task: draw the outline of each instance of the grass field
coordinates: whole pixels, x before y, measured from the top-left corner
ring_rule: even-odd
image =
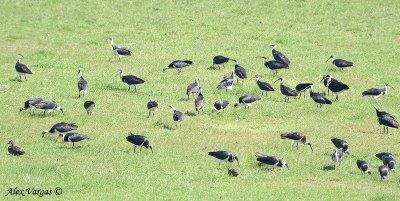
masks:
[[[388,151],[399,157],[399,130],[390,129],[388,136],[377,123],[373,100],[361,97],[361,91],[374,87],[382,87],[385,81],[395,87],[380,99],[376,107],[399,117],[398,95],[400,83],[400,30],[398,25],[400,17],[398,1],[350,1],[287,0],[267,1],[117,1],[107,3],[93,0],[77,1],[4,1],[0,5],[0,119],[1,123],[0,136],[0,200],[262,200],[397,200],[400,196],[399,173],[391,174],[387,180],[381,182],[376,167],[382,163],[373,154]],[[350,89],[331,105],[317,108],[309,97],[284,102],[278,83],[273,85],[277,91],[269,94],[250,109],[233,108],[233,104],[243,94],[262,95],[254,80],[247,80],[230,91],[218,91],[216,87],[222,77],[229,74],[233,68],[232,62],[220,70],[208,70],[214,56],[220,54],[237,59],[252,78],[256,74],[262,75],[261,80],[272,83],[275,79],[257,56],[271,56],[270,44],[278,44],[278,50],[286,54],[292,62],[290,69],[279,73],[285,80],[285,84],[292,87],[301,82],[314,82],[314,91],[325,92],[326,88],[319,82],[323,74],[329,74],[349,85]],[[41,132],[61,121],[78,123],[78,131],[92,138],[79,144],[79,148],[71,150],[71,144],[54,143],[55,136],[41,137]],[[171,105],[188,114],[195,113],[194,100],[186,101],[186,87],[198,75],[207,104],[204,111],[197,115],[187,115],[180,130],[172,123],[172,112],[167,106]],[[33,97],[54,100],[65,109],[64,116],[58,110],[48,117],[38,111],[32,115],[27,111],[18,112],[24,101]],[[345,158],[343,165],[335,170],[326,171],[323,167],[331,165],[332,137],[344,138],[349,142],[351,155]],[[228,177],[226,169],[206,153],[216,150],[228,150],[238,155],[242,166],[231,165],[240,172],[238,178]],[[254,155],[256,151],[278,156],[289,163],[290,169],[278,169],[273,173],[259,167]],[[288,140],[281,140],[278,134],[290,131],[304,132],[315,147],[312,154],[307,146],[299,145],[299,151],[292,149]],[[129,131],[148,136],[154,146],[154,155],[148,149],[134,154],[132,145],[124,140]],[[34,196],[6,195],[9,189],[14,187],[44,189],[63,188],[62,195]],[[118,69],[145,79],[146,83],[135,93],[119,80]],[[126,46],[133,51],[134,55],[119,62],[110,49],[108,36],[113,36],[116,43]],[[28,81],[17,82],[14,67],[19,52],[25,56],[21,62],[29,66],[34,74],[28,77]],[[173,70],[163,73],[162,69],[172,61],[178,59],[191,59],[196,63],[177,76]],[[355,62],[354,67],[340,71],[325,60],[332,54]],[[89,83],[88,94],[82,98],[77,97],[78,68]],[[27,152],[23,157],[8,156],[6,143],[11,139]],[[229,100],[231,104],[224,113],[211,114],[212,104],[219,99]],[[355,164],[356,159],[364,159],[369,163],[373,172],[372,176],[362,176]],[[147,118],[148,94],[161,105],[155,117]],[[96,106],[92,116],[87,116],[82,103],[87,100],[95,100]]]

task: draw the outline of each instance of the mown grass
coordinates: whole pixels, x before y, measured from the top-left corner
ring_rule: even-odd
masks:
[[[385,182],[380,182],[376,167],[382,163],[373,156],[376,152],[389,151],[399,157],[399,134],[397,130],[390,130],[390,135],[383,134],[381,127],[377,124],[372,100],[361,98],[361,92],[367,88],[381,87],[385,81],[395,87],[376,104],[380,108],[398,117],[399,55],[400,32],[398,28],[399,8],[397,1],[289,1],[285,0],[273,1],[131,1],[103,2],[89,1],[5,1],[1,4],[0,55],[0,111],[1,115],[0,144],[3,150],[0,175],[0,192],[5,195],[10,187],[63,188],[62,196],[44,196],[43,200],[111,200],[295,200],[396,200],[400,195],[398,174],[392,174]],[[221,78],[232,70],[232,63],[219,70],[207,70],[214,56],[220,54],[237,59],[247,70],[249,75],[262,74],[262,80],[272,83],[274,79],[257,56],[270,55],[270,44],[274,44],[293,61],[290,69],[279,73],[285,80],[285,84],[293,87],[300,82],[313,82],[315,91],[327,90],[319,82],[323,74],[329,74],[349,85],[351,90],[341,95],[339,102],[319,109],[308,97],[285,103],[279,91],[270,94],[248,110],[230,107],[222,114],[211,114],[212,103],[219,99],[229,100],[232,105],[243,94],[260,94],[254,80],[248,80],[228,92],[215,89]],[[186,85],[193,82],[195,74],[199,77],[207,103],[206,108],[200,115],[187,116],[181,130],[173,126],[169,103],[184,112],[194,113],[194,100],[186,101]],[[76,122],[79,126],[78,131],[92,137],[73,151],[68,144],[54,143],[54,136],[42,138],[40,133],[59,121]],[[26,111],[17,113],[25,100],[32,97],[41,97],[54,100],[66,109],[64,116],[56,112],[50,116],[42,116],[40,112],[31,115]],[[231,179],[206,152],[215,150],[230,150],[239,156],[242,166],[236,168],[240,175]],[[325,172],[323,167],[331,165],[330,154],[332,147],[330,137],[345,138],[350,144],[351,154],[339,169]],[[258,166],[254,156],[255,151],[278,156],[289,162],[290,170],[283,169],[271,174]],[[291,149],[289,142],[279,139],[279,134],[288,131],[299,131],[305,133],[314,146],[314,154],[305,146],[300,146],[298,151]],[[124,140],[129,131],[148,136],[154,145],[154,155],[147,150],[134,154],[131,145]],[[119,81],[118,68],[146,79],[146,84],[138,87],[138,93],[127,92],[127,86]],[[22,62],[28,65],[34,73],[26,82],[15,81],[14,65],[18,52],[26,55]],[[172,71],[163,74],[162,68],[175,59],[192,59],[196,64],[177,75]],[[134,56],[120,61],[112,54],[107,39],[113,35],[115,42],[133,50]],[[342,71],[337,70],[324,60],[331,54],[354,61],[355,67]],[[77,69],[82,69],[85,78],[89,83],[89,91],[86,97],[77,99]],[[28,153],[21,157],[7,156],[6,143],[11,138]],[[354,164],[358,158],[370,162],[374,175],[362,176]],[[155,118],[147,118],[146,104],[150,93],[160,106]],[[92,116],[88,117],[83,108],[83,102],[90,99],[97,103]],[[18,196],[2,196],[6,199],[21,199]],[[22,199],[40,199],[36,196],[26,196]]]

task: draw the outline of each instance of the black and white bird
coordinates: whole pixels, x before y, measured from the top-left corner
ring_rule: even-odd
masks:
[[[195,76],[195,82],[188,85],[187,87],[186,94],[188,98],[188,101],[191,94],[193,97],[194,100],[194,96],[199,90],[199,80],[197,76]]]
[[[180,75],[182,68],[184,68],[190,66],[193,64],[193,61],[187,60],[176,60],[172,62],[168,65],[168,66],[163,69],[163,73],[164,72],[169,69],[175,69],[178,75],[179,73]]]
[[[334,163],[334,168],[336,168],[336,163],[339,163],[340,166],[343,162],[343,152],[341,152],[341,151],[337,149],[333,149],[333,152],[331,156],[332,160]]]
[[[213,113],[217,113],[225,110],[225,108],[229,105],[229,101],[225,100],[219,100],[214,103],[214,108],[212,110]]]
[[[283,78],[280,78],[273,83],[276,83],[278,81],[280,81],[280,91],[285,97],[285,102],[289,102],[289,98],[291,97],[295,97],[298,96],[298,92],[297,91],[292,89],[289,87],[284,85],[283,82]]]
[[[290,139],[293,147],[295,144],[298,151],[298,146],[299,142],[310,147],[310,148],[313,153],[313,149],[311,144],[307,139],[305,135],[299,132],[287,132],[289,133],[284,133],[280,135],[281,137],[281,139]]]
[[[32,74],[31,70],[24,64],[20,63],[20,61],[23,57],[23,55],[19,54],[19,57],[16,62],[15,67],[16,72],[19,76],[20,80],[22,80],[22,74],[25,78],[25,80],[27,80],[26,75],[27,74]]]
[[[46,130],[42,132],[42,136],[43,138],[45,134],[55,134],[56,132],[60,134],[64,134],[71,131],[75,130],[79,127],[74,123],[71,123],[61,122],[53,125],[50,130]]]
[[[30,112],[35,109],[35,105],[39,103],[44,99],[41,98],[33,98],[29,99],[24,102],[24,106],[21,107],[19,111],[21,112],[21,111],[25,110],[30,109]]]
[[[369,167],[366,161],[362,160],[357,160],[357,162],[356,163],[359,170],[362,171],[363,174],[367,174],[365,173],[371,174],[371,170],[370,172]]]
[[[331,141],[333,143],[337,150],[339,150],[348,155],[349,155],[349,144],[344,140],[336,138],[332,138]]]
[[[111,44],[111,48],[113,52],[116,56],[118,56],[120,62],[121,60],[121,58],[124,57],[131,56],[131,51],[124,47],[120,46],[119,46],[115,44],[114,43],[113,37],[110,37],[109,39]]]
[[[81,92],[83,93],[83,97],[87,92],[87,87],[88,83],[87,82],[83,77],[82,71],[80,70],[78,70],[78,74],[80,75],[78,83],[78,90],[79,94],[78,98],[79,97],[81,96]]]
[[[24,155],[25,153],[25,151],[21,148],[17,146],[15,146],[13,141],[11,140],[7,143],[9,144],[8,151],[10,155]]]
[[[391,171],[395,172],[396,166],[396,162],[393,156],[394,155],[384,155],[382,158],[383,164],[388,166]]]
[[[277,45],[276,47],[276,45],[271,45],[272,49],[272,54],[275,60],[279,62],[283,63],[289,66],[290,64],[290,60],[282,53],[276,50]]]
[[[329,95],[329,90],[333,93],[337,94],[335,100],[338,100],[338,95],[343,92],[349,89],[349,87],[345,84],[332,78],[330,75],[327,75],[323,77],[321,81],[324,81],[325,86],[329,87],[328,88],[328,93]]]
[[[393,115],[392,115],[388,113],[383,111],[379,111],[375,105],[374,107],[376,111],[377,119],[379,124],[383,126],[384,130],[384,133],[388,133],[388,129],[389,127],[394,128],[399,128],[399,124]]]
[[[47,112],[49,114],[56,110],[60,110],[63,114],[64,110],[63,107],[58,106],[56,102],[52,100],[43,100],[38,103],[34,105],[36,109],[40,109],[44,110],[44,115]]]
[[[227,92],[227,90],[231,90],[233,89],[234,77],[234,71],[232,71],[231,76],[227,77],[223,77],[225,78],[218,84],[217,89],[225,89]]]
[[[255,157],[256,155],[256,160],[260,162],[262,164],[267,164],[269,169],[273,169],[275,167],[285,167],[289,169],[287,162],[286,162],[279,158],[274,156],[268,156],[263,154],[259,152],[256,152]]]
[[[328,99],[325,97],[324,93],[321,93],[313,92],[312,88],[312,84],[310,87],[310,96],[317,105],[317,107],[322,107],[322,104],[332,104],[332,102]]]
[[[264,91],[265,91],[265,95],[267,96],[267,92],[270,91],[275,91],[275,90],[269,83],[260,81],[260,79],[259,75],[256,75],[257,84],[259,88],[262,92],[262,96]]]
[[[383,95],[386,95],[388,91],[388,88],[389,84],[385,83],[384,86],[384,88],[372,88],[365,90],[367,91],[362,92],[362,96],[364,97],[365,96],[374,98],[374,99],[376,102],[378,98]]]
[[[296,85],[295,90],[299,93],[300,97],[302,92],[303,94],[304,98],[305,97],[306,91],[310,89],[312,89],[310,88],[314,85],[311,83],[300,83]]]
[[[154,116],[154,114],[158,108],[158,103],[156,101],[155,102],[151,96],[149,96],[149,100],[147,104],[147,108],[149,113],[148,116],[149,118],[152,112],[153,116]]]
[[[388,152],[382,152],[374,155],[379,159],[383,161],[383,157],[386,156],[393,156],[393,154]]]
[[[95,102],[90,100],[89,101],[85,101],[83,107],[84,105],[85,110],[86,110],[88,115],[92,115],[92,112],[95,106]]]
[[[126,140],[134,145],[134,152],[136,151],[136,147],[139,146],[141,152],[142,147],[145,147],[146,149],[150,149],[153,154],[153,147],[148,138],[144,136],[140,135],[136,135],[130,132],[130,135],[126,137]]]
[[[240,97],[239,96],[239,100],[238,102],[234,104],[234,108],[235,107],[243,105],[246,107],[244,108],[250,108],[254,102],[259,101],[257,100],[261,100],[261,97],[253,95],[244,95]]]
[[[208,155],[212,156],[218,160],[219,160],[219,165],[224,162],[226,163],[227,162],[233,163],[236,159],[238,166],[240,166],[238,157],[234,154],[230,152],[226,151],[215,151],[213,152],[209,152]]]
[[[219,69],[221,64],[224,68],[224,64],[230,61],[236,61],[235,59],[231,59],[227,57],[220,55],[218,55],[213,58],[213,63],[212,68],[213,66],[215,69],[215,65],[218,65]]]
[[[388,166],[386,165],[382,165],[378,167],[378,170],[380,174],[381,178],[381,180],[383,180],[387,177],[388,177],[390,171]]]
[[[180,129],[182,127],[182,123],[184,119],[184,114],[181,112],[176,110],[176,108],[170,105],[169,107],[173,110],[173,120],[175,123],[177,128],[178,124],[179,124]]]
[[[202,87],[199,87],[199,93],[195,100],[195,108],[198,114],[199,114],[200,110],[202,110],[204,108],[206,101],[205,103],[205,99],[202,92]]]
[[[135,89],[135,93],[137,91],[136,86],[136,85],[145,83],[145,80],[142,79],[136,76],[132,75],[124,75],[123,71],[121,70],[119,70],[120,77],[122,82],[127,83],[129,87],[128,90],[130,90],[130,85],[134,85]]]
[[[287,69],[290,67],[287,64],[279,62],[279,61],[274,60],[268,61],[268,58],[266,57],[260,57],[258,58],[262,58],[266,61],[264,63],[265,67],[269,68],[271,71],[273,76],[277,75],[278,71],[282,69]]]
[[[235,60],[235,67],[234,71],[237,78],[237,84],[239,81],[239,79],[242,79],[244,83],[245,78],[246,80],[247,78],[247,73],[245,68],[239,65],[238,64]]]
[[[322,80],[321,78],[321,82],[323,82],[324,86],[328,88],[328,96],[330,91],[328,87],[331,82],[337,82],[339,81],[333,78],[329,75],[323,75]]]
[[[331,58],[332,64],[333,64],[337,67],[341,69],[342,71],[345,67],[349,67],[353,66],[353,62],[348,61],[341,59],[336,59],[333,55],[331,56],[327,59],[328,62]]]
[[[233,168],[229,168],[228,171],[228,175],[233,177],[237,177],[238,175],[238,171]]]
[[[56,140],[56,142],[59,137],[62,137],[62,142],[72,142],[72,148],[74,148],[75,143],[82,141],[86,139],[90,139],[91,138],[87,136],[82,134],[71,132],[68,133],[60,133]]]

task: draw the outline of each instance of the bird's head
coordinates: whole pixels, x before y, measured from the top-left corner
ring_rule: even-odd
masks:
[[[6,143],[10,145],[10,146],[14,146],[14,142],[11,140],[8,141],[10,142]]]
[[[366,173],[368,173],[370,175],[373,173],[369,170],[367,170]]]
[[[276,166],[283,167],[281,168],[286,167],[288,170],[289,168],[288,163],[282,160],[279,160],[278,165]]]
[[[266,57],[268,56],[260,56],[256,58],[261,58],[265,60],[266,62],[268,58]]]
[[[149,100],[152,101],[153,101],[153,99],[151,95],[149,95]]]
[[[274,49],[277,47],[275,44],[273,44],[269,46],[273,47],[271,48]]]
[[[241,105],[238,101],[237,103],[234,103],[234,106],[235,108]]]
[[[170,68],[168,66],[163,68],[163,72],[164,72],[168,69]]]
[[[374,105],[373,108],[377,111],[379,111],[377,107]]]
[[[228,59],[230,60],[236,63],[237,63],[237,60],[235,59]]]
[[[257,158],[262,157],[266,157],[266,155],[261,153],[262,152],[256,152],[255,155]]]
[[[279,82],[283,83],[283,78],[280,78],[275,81],[273,82],[276,83],[277,81],[281,81]]]
[[[234,154],[233,159],[237,161],[238,166],[240,166],[239,162],[239,158],[235,155]]]
[[[171,105],[168,106],[174,111],[176,111],[176,108]]]
[[[153,154],[153,148],[152,144],[148,143],[150,144],[145,148],[149,148]]]
[[[326,62],[330,60],[330,59],[334,60],[334,56],[332,54],[326,61]]]
[[[62,113],[63,115],[64,113],[64,108],[62,107],[57,107],[56,109],[61,111]]]
[[[311,145],[311,143],[307,141],[305,144],[306,145],[308,145],[313,153],[312,143]]]
[[[19,56],[19,58],[23,58],[24,56],[22,54],[18,54]]]
[[[22,111],[26,109],[23,107],[22,106],[19,110],[20,113]]]
[[[49,131],[42,131],[42,136],[43,138],[45,134],[49,133]]]
[[[344,152],[344,153],[348,155],[350,155],[348,148],[342,151]]]

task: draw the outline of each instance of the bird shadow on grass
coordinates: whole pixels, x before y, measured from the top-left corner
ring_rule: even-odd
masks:
[[[108,90],[121,91],[128,91],[128,88],[124,88],[117,86],[111,85],[113,84],[109,84],[104,87]]]
[[[192,117],[197,115],[196,112],[194,112],[186,111],[185,115]]]
[[[154,126],[157,127],[169,130],[174,130],[174,128],[170,125],[164,122],[158,121],[154,123]]]
[[[330,171],[335,170],[335,166],[331,165],[327,165],[323,167],[323,170],[326,171]]]
[[[58,148],[58,149],[63,150],[70,150],[81,149],[82,147],[82,145],[77,146],[76,144],[74,148],[72,148],[72,145],[65,145],[61,144]]]
[[[190,101],[186,98],[181,98],[177,101],[183,102]]]
[[[19,77],[15,77],[13,78],[9,78],[9,81],[18,82],[23,82],[23,80],[18,78]]]
[[[215,66],[212,65],[208,67],[207,70],[220,70],[220,68],[218,68]]]

